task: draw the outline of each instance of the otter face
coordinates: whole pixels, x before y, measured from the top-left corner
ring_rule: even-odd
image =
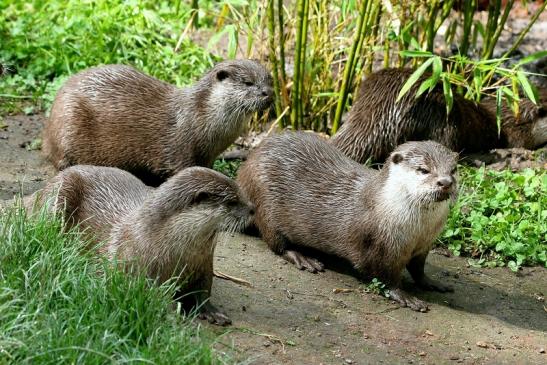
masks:
[[[242,194],[235,181],[211,169],[200,167],[190,167],[179,172],[156,189],[155,196],[150,203],[158,213],[154,214],[158,221],[173,220],[180,221],[182,226],[187,227],[189,221],[196,222],[191,230],[203,230],[208,232],[225,231],[235,232],[243,230],[250,222],[254,213],[254,208]]]
[[[227,108],[248,114],[264,110],[269,107],[272,103],[274,95],[273,86],[273,80],[269,71],[262,65],[258,62],[253,60],[236,60],[232,61],[225,61],[218,64],[211,71],[215,78],[214,90],[214,94],[222,94],[226,103]]]
[[[415,204],[423,205],[450,200],[454,201],[457,196],[457,168],[458,154],[451,151],[439,143],[430,141],[422,142],[408,142],[398,147],[389,158],[389,175],[388,179],[398,184],[400,188]]]

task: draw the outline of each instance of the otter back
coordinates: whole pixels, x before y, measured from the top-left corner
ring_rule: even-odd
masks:
[[[58,92],[52,107],[51,114],[45,125],[43,137],[45,154],[59,170],[75,164],[86,164],[116,167],[132,172],[149,184],[157,185],[180,169],[196,165],[210,167],[217,155],[230,145],[243,130],[250,115],[271,105],[273,95],[270,73],[256,61],[248,60],[220,62],[191,87],[180,89],[144,74],[128,66],[120,65],[111,65],[88,69],[71,77]]]
[[[547,119],[541,115],[542,106],[536,106],[527,101],[521,102],[521,119],[516,120],[510,108],[504,108],[501,134],[499,136],[495,114],[495,101],[487,97],[482,104],[477,104],[456,94],[450,115],[446,116],[446,104],[442,88],[440,85],[416,98],[416,91],[426,76],[422,76],[404,96],[400,101],[396,101],[399,92],[413,71],[409,69],[385,69],[374,73],[365,79],[361,84],[358,97],[351,109],[347,120],[332,138],[332,143],[349,157],[361,163],[370,158],[374,162],[382,162],[396,146],[409,140],[434,140],[455,151],[468,153],[476,151],[488,150],[495,147],[523,147],[532,148],[547,141],[547,132],[541,134],[539,124],[547,130]],[[547,91],[546,89],[542,104],[547,106]]]

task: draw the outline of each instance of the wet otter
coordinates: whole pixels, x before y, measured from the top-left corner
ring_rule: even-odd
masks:
[[[211,167],[215,157],[230,145],[244,130],[247,120],[253,113],[267,108],[273,100],[272,79],[270,73],[258,62],[251,60],[221,61],[190,88],[180,89],[144,74],[129,66],[121,65],[109,65],[85,70],[71,77],[63,86],[57,94],[43,132],[43,149],[47,158],[60,170],[72,165],[84,164],[117,167],[133,173],[150,185],[158,185],[179,170],[191,166]]]
[[[273,251],[298,267],[314,272],[323,270],[323,264],[314,258],[307,257],[296,251],[300,247],[307,247],[345,259],[365,278],[377,277],[390,287],[389,295],[400,304],[419,311],[427,310],[427,304],[399,289],[402,271],[406,267],[419,287],[430,290],[447,291],[452,289],[431,280],[424,274],[425,260],[436,238],[444,226],[449,210],[449,201],[456,199],[457,189],[456,172],[457,154],[436,142],[430,141],[404,143],[393,151],[380,171],[364,167],[346,156],[326,140],[310,133],[285,133],[267,138],[251,154],[238,173],[238,184],[256,207],[254,222],[262,237]]]
[[[494,98],[486,98],[479,105],[458,95],[454,95],[454,102],[452,110],[447,119],[445,99],[441,86],[437,86],[432,92],[422,94],[419,98],[415,98],[416,91],[425,77],[418,81],[400,101],[396,102],[399,91],[413,71],[409,69],[385,69],[372,74],[362,82],[358,98],[350,111],[347,120],[332,138],[332,144],[356,161],[363,163],[369,158],[374,162],[382,162],[396,146],[408,140],[434,140],[443,144],[454,151],[469,153],[504,147],[513,147],[536,148],[547,142],[547,89],[541,90],[539,107],[524,98],[520,103],[520,117],[516,119],[511,108],[503,106],[501,132],[499,138],[496,120],[496,107]]]
[[[156,189],[148,187],[128,172],[115,168],[79,165],[65,169],[52,179],[43,190],[37,193],[39,203],[43,204],[50,199],[50,207],[61,212],[65,219],[68,227],[77,225],[96,242],[104,242],[97,248],[98,253],[120,261],[128,271],[139,270],[161,283],[173,278],[184,284],[185,292],[196,292],[192,297],[185,296],[184,301],[191,300],[191,305],[200,305],[200,317],[221,325],[230,324],[229,318],[208,302],[213,278],[213,257],[218,231],[241,231],[248,223],[253,213],[253,209],[246,199],[242,198],[239,189],[233,180],[215,171],[200,167],[191,167],[180,171]],[[177,293],[177,299],[183,301],[183,293]]]

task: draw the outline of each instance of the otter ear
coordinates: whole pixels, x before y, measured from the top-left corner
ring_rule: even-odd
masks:
[[[459,161],[459,158],[460,156],[458,152],[453,152],[452,157],[453,155],[453,158],[457,161]]]
[[[196,193],[192,202],[192,204],[199,204],[207,200],[211,197],[210,193],[204,191],[200,191]]]
[[[218,81],[222,81],[229,77],[230,76],[227,70],[221,70],[217,72],[216,76]]]
[[[397,164],[401,162],[404,158],[402,154],[400,153],[393,153],[391,156],[391,161],[395,164]]]

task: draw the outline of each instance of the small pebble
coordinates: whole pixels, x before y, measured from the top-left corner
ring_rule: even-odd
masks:
[[[348,364],[352,364],[353,362],[353,360],[349,359],[345,359],[345,362]]]
[[[544,354],[545,353],[545,349],[543,348],[541,348],[537,351],[541,354]]]
[[[426,356],[426,352],[423,351],[418,354],[418,355],[422,357]]]
[[[451,360],[455,360],[453,361],[459,360],[459,356],[457,355],[452,355],[448,358]]]

